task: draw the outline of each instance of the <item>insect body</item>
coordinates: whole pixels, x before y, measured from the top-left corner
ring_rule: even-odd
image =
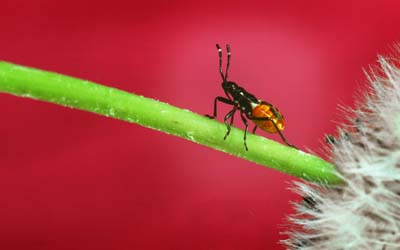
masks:
[[[224,76],[222,69],[222,50],[218,43],[217,46],[219,57],[219,71],[223,81],[222,86],[226,96],[227,97],[217,96],[214,101],[214,109],[213,116],[207,115],[210,118],[215,118],[217,115],[217,102],[221,102],[233,106],[233,109],[226,114],[224,118],[224,121],[227,127],[227,131],[224,137],[224,141],[230,133],[232,125],[236,111],[240,111],[240,115],[242,120],[245,125],[244,142],[245,149],[248,150],[246,138],[248,127],[248,123],[247,119],[252,120],[255,124],[253,131],[254,134],[257,128],[257,127],[269,133],[278,133],[282,139],[288,146],[295,147],[287,142],[281,131],[284,129],[284,118],[277,108],[271,104],[258,99],[252,94],[247,91],[234,82],[227,80],[228,76],[228,71],[230,63],[231,53],[229,44],[226,46],[227,52],[227,64]]]

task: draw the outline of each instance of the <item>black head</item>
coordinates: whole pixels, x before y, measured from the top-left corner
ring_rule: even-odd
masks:
[[[226,45],[227,53],[227,64],[226,68],[225,75],[223,74],[222,67],[222,50],[219,44],[216,44],[217,50],[218,48],[219,60],[219,68],[220,74],[222,78],[223,82],[227,82],[228,76],[228,69],[229,69],[231,53],[229,44]]]
[[[235,82],[229,81],[223,81],[222,84],[222,88],[231,93],[238,89],[239,87]]]

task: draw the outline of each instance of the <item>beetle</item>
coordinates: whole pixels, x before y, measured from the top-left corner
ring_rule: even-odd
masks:
[[[248,128],[248,120],[254,121],[255,125],[252,131],[253,135],[258,127],[259,128],[269,133],[278,133],[285,144],[291,147],[296,148],[293,144],[288,143],[281,131],[284,129],[284,118],[280,111],[273,105],[257,98],[233,81],[228,81],[228,72],[230,64],[231,54],[230,45],[226,44],[227,56],[227,63],[224,75],[222,68],[222,50],[219,44],[216,44],[219,57],[219,70],[222,80],[222,88],[224,91],[226,97],[218,96],[214,99],[214,108],[213,115],[205,115],[212,119],[217,118],[217,103],[220,102],[233,106],[232,110],[227,113],[224,118],[224,122],[227,128],[227,131],[224,137],[225,141],[230,133],[234,118],[234,114],[238,111],[240,111],[240,117],[245,125],[244,138],[244,146],[247,152],[248,150],[246,139]]]

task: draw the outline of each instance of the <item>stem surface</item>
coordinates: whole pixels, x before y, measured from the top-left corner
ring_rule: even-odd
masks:
[[[243,131],[233,127],[229,136],[224,142],[223,137],[227,131],[224,124],[184,109],[178,108],[162,102],[91,82],[51,72],[31,68],[0,61],[0,91],[18,96],[31,98],[58,104],[64,106],[80,109],[126,121],[174,135],[248,160],[306,180],[328,184],[337,184],[341,182],[333,165],[315,156],[259,136],[248,133],[247,140],[249,151],[245,150],[243,144]]]

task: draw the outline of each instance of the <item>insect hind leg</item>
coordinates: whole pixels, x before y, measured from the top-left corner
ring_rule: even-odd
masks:
[[[272,119],[268,117],[254,117],[250,115],[247,115],[247,118],[253,121],[271,121],[282,140],[285,144],[296,149],[298,149],[297,147],[293,145],[288,142],[287,141],[283,134],[279,129],[273,119]],[[254,130],[255,132],[255,129]]]

